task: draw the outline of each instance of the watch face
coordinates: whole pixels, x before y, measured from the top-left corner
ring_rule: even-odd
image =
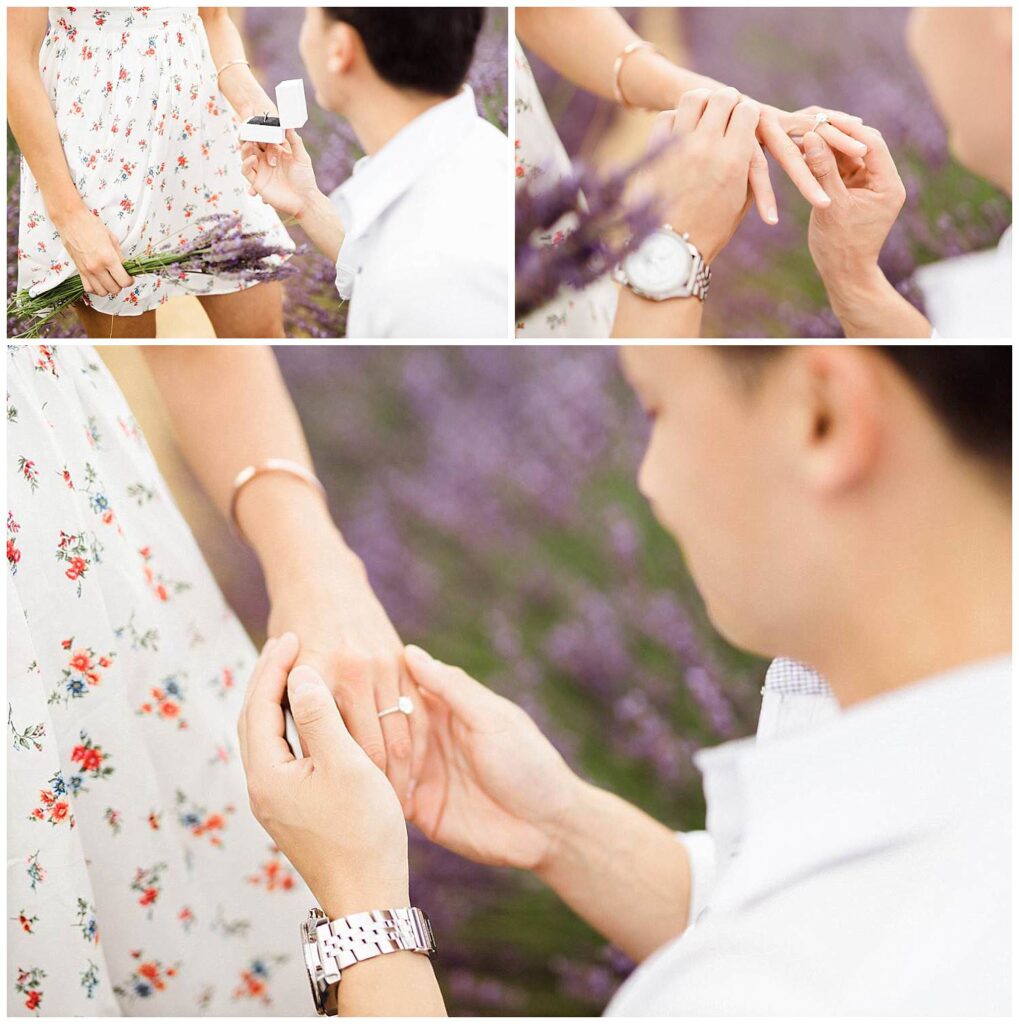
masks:
[[[686,243],[681,239],[663,231],[657,231],[648,237],[638,250],[627,256],[623,262],[623,267],[630,282],[639,289],[652,295],[666,294],[681,288],[687,284],[692,269],[693,257]]]

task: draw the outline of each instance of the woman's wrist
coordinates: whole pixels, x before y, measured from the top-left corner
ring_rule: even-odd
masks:
[[[652,110],[667,110],[675,108],[684,93],[693,88],[719,88],[720,83],[677,66],[665,56],[651,49],[641,49],[628,56],[620,69],[619,84],[622,94],[631,106]]]
[[[309,581],[307,576],[325,564],[333,574],[338,563],[346,564],[351,572],[364,575],[363,563],[347,546],[331,517],[326,503],[321,494],[306,482],[283,473],[270,473],[253,478],[241,492],[236,505],[237,522],[261,564],[270,598],[288,585]]]
[[[254,116],[276,111],[275,104],[266,93],[246,64],[234,64],[225,68],[218,77],[218,86],[242,121]]]

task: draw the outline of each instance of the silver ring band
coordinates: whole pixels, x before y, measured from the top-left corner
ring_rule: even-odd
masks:
[[[394,713],[401,713],[408,717],[414,710],[413,702],[409,696],[401,695],[396,705],[378,712],[378,719]]]
[[[814,124],[811,130],[816,132],[822,125],[830,123],[829,113],[823,111],[816,114],[815,117]]]

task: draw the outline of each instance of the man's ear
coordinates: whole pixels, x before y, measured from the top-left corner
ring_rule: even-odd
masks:
[[[328,32],[326,55],[326,65],[329,74],[337,77],[348,74],[354,64],[357,51],[360,41],[356,31],[348,24],[344,22],[336,22],[329,27]]]
[[[807,414],[804,424],[807,436],[803,437],[807,482],[820,497],[839,495],[859,487],[874,470],[879,458],[886,426],[888,395],[883,363],[880,354],[864,347],[818,346],[802,350],[802,369],[806,377]]]

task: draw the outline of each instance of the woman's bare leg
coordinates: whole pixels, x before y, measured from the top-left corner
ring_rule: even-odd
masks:
[[[130,338],[139,338],[154,339],[156,335],[156,326],[155,311],[151,310],[136,316],[117,316],[101,313],[83,303],[77,303],[73,308],[79,321],[91,339]]]
[[[198,296],[213,326],[217,338],[284,338],[282,306],[282,285],[277,281],[260,284],[238,292],[218,295]]]

